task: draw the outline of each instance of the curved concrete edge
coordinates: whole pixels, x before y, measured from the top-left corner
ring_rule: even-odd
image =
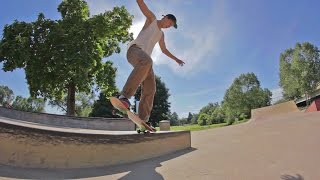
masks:
[[[60,115],[44,113],[39,113],[23,111],[2,107],[0,107],[0,117],[10,118],[13,119],[25,121],[42,124],[52,126],[66,127],[75,128],[92,129],[105,130],[110,130],[131,131],[135,129],[135,124],[130,120],[126,118],[113,118],[91,117],[76,117],[72,116]]]
[[[53,168],[57,169],[102,167],[103,166],[116,165],[138,161],[156,157],[171,153],[191,147],[191,136],[190,131],[168,132],[163,132],[148,134],[138,134],[133,131],[127,132],[97,131],[93,130],[73,129],[55,128],[42,126],[20,122],[16,122],[3,119],[0,119],[0,164],[25,168]]]
[[[251,119],[250,121],[262,119],[270,118],[286,114],[296,112],[300,112],[300,111],[293,100],[288,102],[282,103],[274,105],[256,109],[251,110]]]

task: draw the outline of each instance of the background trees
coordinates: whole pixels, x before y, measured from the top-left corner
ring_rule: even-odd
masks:
[[[115,85],[115,74],[116,70],[110,61],[104,62],[101,59],[120,52],[119,43],[124,43],[132,39],[132,35],[128,31],[132,23],[132,17],[124,7],[116,7],[110,11],[90,17],[88,5],[84,0],[63,0],[57,9],[62,14],[62,19],[58,20],[54,20],[46,19],[44,14],[40,13],[36,21],[29,23],[16,21],[9,25],[6,25],[3,31],[3,37],[0,43],[0,62],[4,62],[3,71],[11,71],[17,68],[23,68],[26,73],[26,77],[30,92],[32,97],[41,97],[55,101],[61,101],[66,95],[67,99],[67,115],[75,115],[75,109],[76,93],[91,93],[94,86],[95,87],[111,94],[116,90]]]
[[[306,42],[304,43],[297,43],[295,48],[290,48],[281,53],[280,58],[280,79],[279,84],[282,88],[284,93],[284,98],[288,100],[294,100],[304,95],[308,102],[310,94],[316,90],[320,83],[320,52],[318,48],[310,43]]]

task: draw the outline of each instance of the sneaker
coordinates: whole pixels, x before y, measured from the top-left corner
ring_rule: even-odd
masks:
[[[155,130],[155,126],[154,128],[150,122],[146,122],[146,124],[152,128],[154,130]]]
[[[131,105],[130,101],[126,98],[125,97],[123,98],[118,99],[122,102],[126,109],[130,110]]]

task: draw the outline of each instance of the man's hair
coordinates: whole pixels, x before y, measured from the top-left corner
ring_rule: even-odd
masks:
[[[177,21],[176,17],[172,14],[168,14],[163,17],[166,17],[174,22],[174,27],[177,28]]]

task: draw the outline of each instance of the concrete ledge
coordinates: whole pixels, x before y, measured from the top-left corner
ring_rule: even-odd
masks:
[[[162,132],[145,135],[143,134],[138,134],[134,131],[109,131],[89,130],[68,128],[48,127],[41,125],[0,118],[0,164],[25,168],[55,168],[60,169],[97,167],[122,164],[156,157],[191,147],[191,138],[190,131],[168,132]]]
[[[52,126],[65,127],[76,128],[89,129],[106,130],[110,130],[129,131],[135,129],[135,125],[131,120],[124,118],[107,118],[85,117],[75,117],[71,116],[59,115],[43,113],[38,113],[28,112],[0,107],[0,117],[10,118],[13,119],[26,121],[36,123]]]

